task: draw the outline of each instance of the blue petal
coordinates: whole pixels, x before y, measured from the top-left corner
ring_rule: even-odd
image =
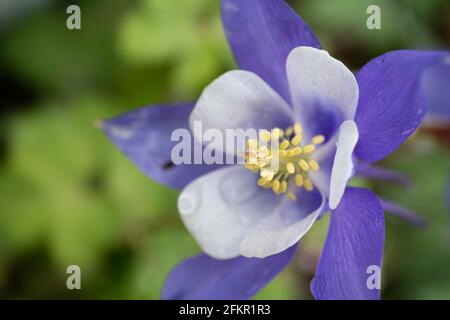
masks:
[[[257,74],[275,89],[286,101],[290,103],[290,97],[286,73],[286,59],[291,50],[299,46],[309,46],[319,48],[320,44],[317,38],[305,22],[282,0],[222,0],[222,19],[229,42],[238,64],[241,69],[251,71]]]
[[[395,150],[401,144],[417,129],[425,114],[427,102],[425,95],[421,87],[421,78],[424,71],[432,65],[441,61],[449,53],[426,51],[392,51],[372,60],[359,71],[356,76],[359,85],[360,97],[355,120],[358,126],[360,137],[355,152],[360,159],[370,162],[381,160]]]
[[[248,299],[258,292],[262,288],[281,271],[285,268],[292,258],[296,250],[297,246],[296,244],[283,252],[263,259],[240,257],[228,260],[216,260],[204,254],[201,254],[186,260],[178,265],[169,275],[163,288],[162,299],[181,300],[194,300],[209,299],[214,300],[227,299]]]
[[[359,188],[347,188],[343,198],[337,209],[332,212],[330,227],[324,249],[314,278],[311,284],[312,293],[316,299],[379,299],[380,295],[379,289],[368,286],[368,281],[372,286],[374,278],[370,278],[374,274],[372,270],[373,266],[381,270],[384,246],[384,219],[383,210],[376,196],[370,190]]]
[[[174,165],[171,160],[171,153],[172,149],[178,142],[172,142],[171,137],[173,130],[181,128],[188,129],[188,118],[193,108],[194,103],[185,103],[172,106],[156,106],[146,107],[123,114],[110,120],[103,121],[102,126],[103,130],[115,145],[129,158],[137,165],[142,172],[152,179],[167,186],[180,189],[199,176],[217,168],[217,165],[192,165],[186,164]]]
[[[426,95],[428,103],[428,108],[425,120],[429,124],[442,124],[448,126],[450,122],[450,52],[448,58],[444,61],[430,68],[423,74],[422,85]]]
[[[368,178],[375,180],[385,181],[389,182],[396,183],[406,188],[409,188],[413,186],[413,184],[409,176],[400,172],[393,170],[386,169],[362,162],[356,163],[355,172],[355,176],[358,176]]]
[[[414,212],[406,208],[405,208],[398,204],[379,197],[379,200],[382,206],[384,211],[393,215],[419,228],[423,228],[427,227],[429,223],[428,220]]]

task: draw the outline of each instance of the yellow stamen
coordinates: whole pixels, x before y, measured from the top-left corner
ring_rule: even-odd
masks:
[[[291,127],[287,128],[285,132],[279,128],[275,128],[271,131],[262,129],[259,133],[259,139],[248,139],[246,142],[246,150],[242,154],[245,160],[244,167],[260,174],[257,184],[263,188],[270,189],[276,194],[285,194],[287,198],[293,201],[298,200],[294,190],[288,191],[288,186],[300,188],[303,187],[308,191],[314,190],[313,181],[309,178],[309,171],[318,171],[320,168],[318,162],[309,155],[315,151],[316,146],[325,142],[325,137],[322,135],[315,135],[308,144],[302,144],[302,140],[303,130],[301,124],[297,123]],[[276,163],[272,162],[276,159]]]
[[[302,126],[298,123],[294,125],[294,131],[296,135],[301,135],[303,131],[302,128]]]
[[[274,172],[272,170],[268,169],[264,169],[262,170],[261,171],[261,177],[265,178],[266,180],[270,181],[272,180],[274,176]]]
[[[259,134],[260,139],[264,142],[266,143],[270,141],[271,137],[271,135],[269,131],[265,130],[261,130]]]
[[[320,167],[319,166],[319,165],[315,160],[311,159],[308,162],[308,163],[312,171],[318,171]]]
[[[290,192],[288,192],[287,195],[288,199],[290,199],[292,201],[296,201],[297,199],[296,195],[294,193]]]
[[[325,137],[322,135],[318,135],[314,137],[313,136],[312,143],[316,145],[322,144],[325,140]]]
[[[301,159],[300,158],[298,165],[299,163],[299,165],[304,171],[308,171],[309,170],[309,166],[307,162],[305,161],[307,160]]]
[[[295,171],[295,167],[293,163],[290,162],[286,164],[286,169],[288,173],[293,174]]]
[[[286,181],[282,181],[280,184],[279,191],[279,193],[285,193],[287,189],[287,183]]]
[[[283,136],[283,131],[281,129],[277,128],[276,128],[272,130],[271,136],[273,140],[277,140],[281,137]]]
[[[308,191],[312,191],[313,189],[313,185],[311,180],[309,179],[305,179],[304,184],[305,189]]]
[[[309,144],[304,147],[303,148],[303,152],[306,154],[310,153],[314,151],[315,151],[315,146],[313,144]]]
[[[291,143],[292,145],[297,146],[301,141],[302,136],[298,134],[296,135],[292,138]]]
[[[286,156],[288,157],[292,157],[294,154],[293,149],[288,150],[286,152]]]
[[[303,176],[299,174],[298,173],[295,177],[295,183],[297,187],[302,187],[304,182]]]
[[[291,149],[292,151],[292,155],[298,155],[302,153],[302,149],[299,147],[298,147]]]
[[[262,178],[258,179],[257,183],[259,186],[263,186],[267,184],[266,183],[269,181],[265,179],[267,178],[261,177]]]
[[[254,168],[254,164],[249,163],[245,163],[244,166],[246,169],[253,170]]]
[[[279,180],[276,180],[272,181],[272,188],[273,192],[277,193],[280,187],[280,183]]]
[[[287,140],[283,140],[280,144],[279,148],[283,150],[287,148],[288,146],[289,148],[289,141]]]
[[[252,139],[248,139],[247,141],[247,145],[249,149],[256,149],[258,145],[257,141]]]
[[[292,127],[288,127],[285,132],[286,137],[288,137],[292,135],[293,133],[294,132]]]

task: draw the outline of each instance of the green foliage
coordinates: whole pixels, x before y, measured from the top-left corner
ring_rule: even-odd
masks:
[[[143,0],[125,16],[119,32],[119,48],[124,59],[132,64],[147,64],[151,65],[166,64],[170,65],[170,76],[173,88],[183,96],[191,94],[200,90],[211,80],[211,75],[225,70],[222,62],[226,61],[229,66],[232,64],[224,34],[221,28],[219,2],[207,0],[191,0],[177,1],[155,0]]]

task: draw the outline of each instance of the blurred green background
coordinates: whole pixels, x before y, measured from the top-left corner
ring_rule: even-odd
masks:
[[[92,298],[157,299],[165,276],[177,263],[200,250],[183,226],[176,210],[177,191],[163,187],[147,179],[93,125],[96,119],[109,117],[145,105],[196,99],[204,86],[225,71],[236,67],[221,28],[219,0],[68,1],[56,0],[0,0],[0,77],[1,93],[0,148],[0,298]],[[447,127],[439,130],[422,130],[380,165],[410,174],[416,185],[411,191],[399,186],[363,181],[357,182],[371,187],[384,197],[398,202],[428,218],[431,225],[423,231],[388,215],[383,278],[383,297],[387,299],[450,299],[450,236],[449,213],[444,196],[450,170]],[[324,48],[355,71],[371,58],[387,51],[404,48],[448,48],[450,44],[450,8],[448,0],[367,1],[362,0],[289,1],[318,35]],[[275,299],[310,299],[309,286],[329,224],[327,218],[321,220],[305,238],[294,262],[255,298]],[[82,30],[69,31],[66,27],[66,6],[76,3],[81,7]],[[382,14],[382,30],[369,31],[366,27],[368,4],[379,4]],[[66,289],[66,267],[72,264],[80,265],[82,271],[81,290]]]

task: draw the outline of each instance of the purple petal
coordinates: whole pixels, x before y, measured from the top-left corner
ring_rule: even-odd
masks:
[[[323,135],[329,142],[339,130],[340,126],[344,120],[343,116],[337,111],[338,108],[333,103],[318,99],[309,102],[308,104],[296,105],[294,107],[295,114],[297,121],[301,123],[305,130],[307,135],[303,138],[307,141],[315,135]]]
[[[282,0],[222,0],[222,19],[229,42],[238,64],[241,69],[251,71],[257,74],[275,89],[286,101],[290,103],[290,97],[286,73],[286,59],[291,50],[299,46],[309,46],[319,48],[320,44],[317,38],[305,22]]]
[[[194,300],[209,299],[214,300],[227,299],[248,299],[258,292],[262,288],[281,271],[285,268],[292,258],[296,250],[297,246],[296,244],[283,252],[263,259],[238,257],[230,260],[217,260],[203,254],[190,258],[179,264],[169,275],[163,287],[162,296],[163,299],[179,300]]]
[[[374,179],[374,180],[378,180],[390,182],[397,183],[405,187],[411,187],[412,183],[410,177],[397,171],[385,169],[383,168],[377,167],[367,163],[357,163],[355,170],[355,175],[357,176]]]
[[[186,103],[172,106],[156,106],[146,107],[129,112],[112,119],[103,121],[101,127],[114,144],[129,158],[137,165],[142,172],[152,179],[162,184],[175,188],[182,188],[195,178],[217,168],[217,166],[209,165],[192,165],[186,164],[174,165],[171,160],[171,153],[172,149],[178,142],[171,142],[171,135],[173,130],[181,128],[189,129],[188,118],[193,108],[194,103]]]
[[[383,210],[376,196],[370,190],[359,188],[347,188],[343,198],[337,209],[332,212],[330,227],[324,249],[317,268],[315,276],[311,284],[312,293],[316,299],[380,299],[380,290],[374,287],[372,268],[377,268],[381,270],[384,246],[384,219]]]
[[[424,228],[428,226],[428,221],[424,218],[408,209],[401,206],[395,203],[389,201],[385,199],[379,198],[381,204],[384,210],[389,213],[419,228]]]
[[[356,77],[358,81],[360,92],[360,97],[355,120],[358,125],[360,136],[355,152],[360,159],[370,162],[381,160],[392,152],[416,130],[425,114],[427,102],[424,93],[421,89],[421,78],[423,71],[433,64],[440,61],[449,53],[426,51],[393,51],[376,58],[369,62],[358,72]]]
[[[428,101],[428,110],[425,119],[427,124],[434,125],[444,125],[448,127],[450,120],[450,52],[448,58],[444,61],[428,69],[424,74],[422,80],[422,85]]]

